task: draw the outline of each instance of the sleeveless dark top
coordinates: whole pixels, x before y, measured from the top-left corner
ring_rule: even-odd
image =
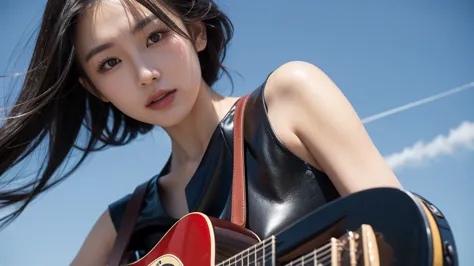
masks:
[[[313,167],[292,153],[277,137],[272,129],[268,119],[264,96],[265,83],[251,93],[245,110],[244,131],[245,159],[247,191],[247,227],[262,239],[277,233],[298,219],[328,202],[340,196],[326,174]],[[215,129],[204,155],[194,175],[188,184],[185,191],[190,212],[201,212],[213,217],[230,220],[231,190],[233,171],[233,131],[234,105]],[[136,226],[131,242],[128,249],[142,255],[151,249],[177,220],[169,216],[161,203],[158,185],[158,179],[168,173],[170,160],[161,173],[149,180],[148,190]],[[131,194],[109,205],[109,210],[114,226],[118,229],[127,203]]]

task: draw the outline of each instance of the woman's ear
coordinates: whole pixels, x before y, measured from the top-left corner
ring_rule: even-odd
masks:
[[[84,78],[80,77],[79,80],[80,84],[88,91],[93,95],[100,100],[104,102],[109,102],[109,100],[101,94],[97,90],[93,89],[89,82],[87,82]]]
[[[203,22],[201,21],[200,21],[192,23],[189,27],[189,28],[195,48],[197,52],[201,52],[202,51],[206,48],[207,44],[207,33],[206,28]]]

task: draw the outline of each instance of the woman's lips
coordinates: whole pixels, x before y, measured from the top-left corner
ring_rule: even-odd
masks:
[[[167,91],[161,91],[152,95],[150,102],[147,106],[147,108],[149,108],[153,110],[161,110],[166,108],[171,105],[171,104],[174,100],[176,92],[176,90],[169,90]]]

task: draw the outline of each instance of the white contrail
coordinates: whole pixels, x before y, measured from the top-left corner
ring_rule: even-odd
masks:
[[[400,112],[417,107],[418,106],[426,104],[430,102],[438,100],[460,92],[474,87],[474,82],[469,83],[446,91],[438,94],[421,99],[389,110],[370,116],[362,119],[362,122],[365,124],[375,121]]]
[[[437,135],[434,139],[427,143],[420,141],[416,142],[413,146],[404,148],[401,152],[395,153],[385,157],[385,159],[393,170],[412,165],[419,165],[419,164],[430,160],[442,155],[448,155],[454,153],[456,150],[461,149],[474,150],[474,122],[466,121],[457,126],[457,128],[451,129],[448,135]]]

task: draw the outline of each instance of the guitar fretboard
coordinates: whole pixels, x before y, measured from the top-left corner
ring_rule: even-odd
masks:
[[[217,266],[275,266],[275,239],[273,236],[245,250],[223,262],[218,264]]]

